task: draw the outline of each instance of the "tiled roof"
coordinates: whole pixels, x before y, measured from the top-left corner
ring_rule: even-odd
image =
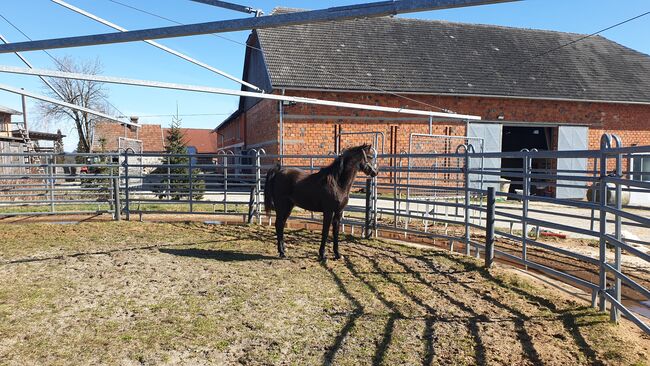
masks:
[[[219,150],[217,142],[217,134],[213,132],[213,129],[182,128],[181,128],[186,146],[190,147],[194,147],[197,149],[197,153],[215,153]],[[163,128],[166,137],[170,128]]]
[[[600,36],[593,36],[539,57],[537,56],[585,36],[579,34],[484,25],[385,17],[282,27],[256,30],[266,63],[273,88],[298,88],[369,91],[373,89],[349,80],[394,92],[469,95],[483,95],[557,99],[641,102],[650,104],[650,56],[625,47]],[[276,9],[276,13],[294,11],[289,9]],[[338,77],[319,70],[325,70],[344,77]]]

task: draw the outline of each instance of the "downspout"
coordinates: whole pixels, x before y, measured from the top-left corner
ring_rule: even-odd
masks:
[[[433,116],[429,116],[429,131],[428,133],[429,135],[433,134]]]

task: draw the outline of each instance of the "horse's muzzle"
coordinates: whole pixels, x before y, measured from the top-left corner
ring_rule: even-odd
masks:
[[[371,177],[376,177],[378,174],[378,170],[368,163],[366,163],[363,168],[363,172],[367,175]]]

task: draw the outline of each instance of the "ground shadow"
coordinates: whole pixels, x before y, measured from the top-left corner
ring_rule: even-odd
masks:
[[[224,250],[212,250],[192,248],[186,249],[170,249],[164,248],[158,250],[162,253],[179,256],[188,257],[192,257],[202,259],[209,259],[227,262],[249,261],[270,260],[276,260],[278,257],[259,254]]]

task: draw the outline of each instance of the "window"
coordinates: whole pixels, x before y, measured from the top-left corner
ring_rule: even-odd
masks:
[[[635,180],[646,181],[650,181],[650,154],[645,155],[633,155],[632,160],[632,179]]]

